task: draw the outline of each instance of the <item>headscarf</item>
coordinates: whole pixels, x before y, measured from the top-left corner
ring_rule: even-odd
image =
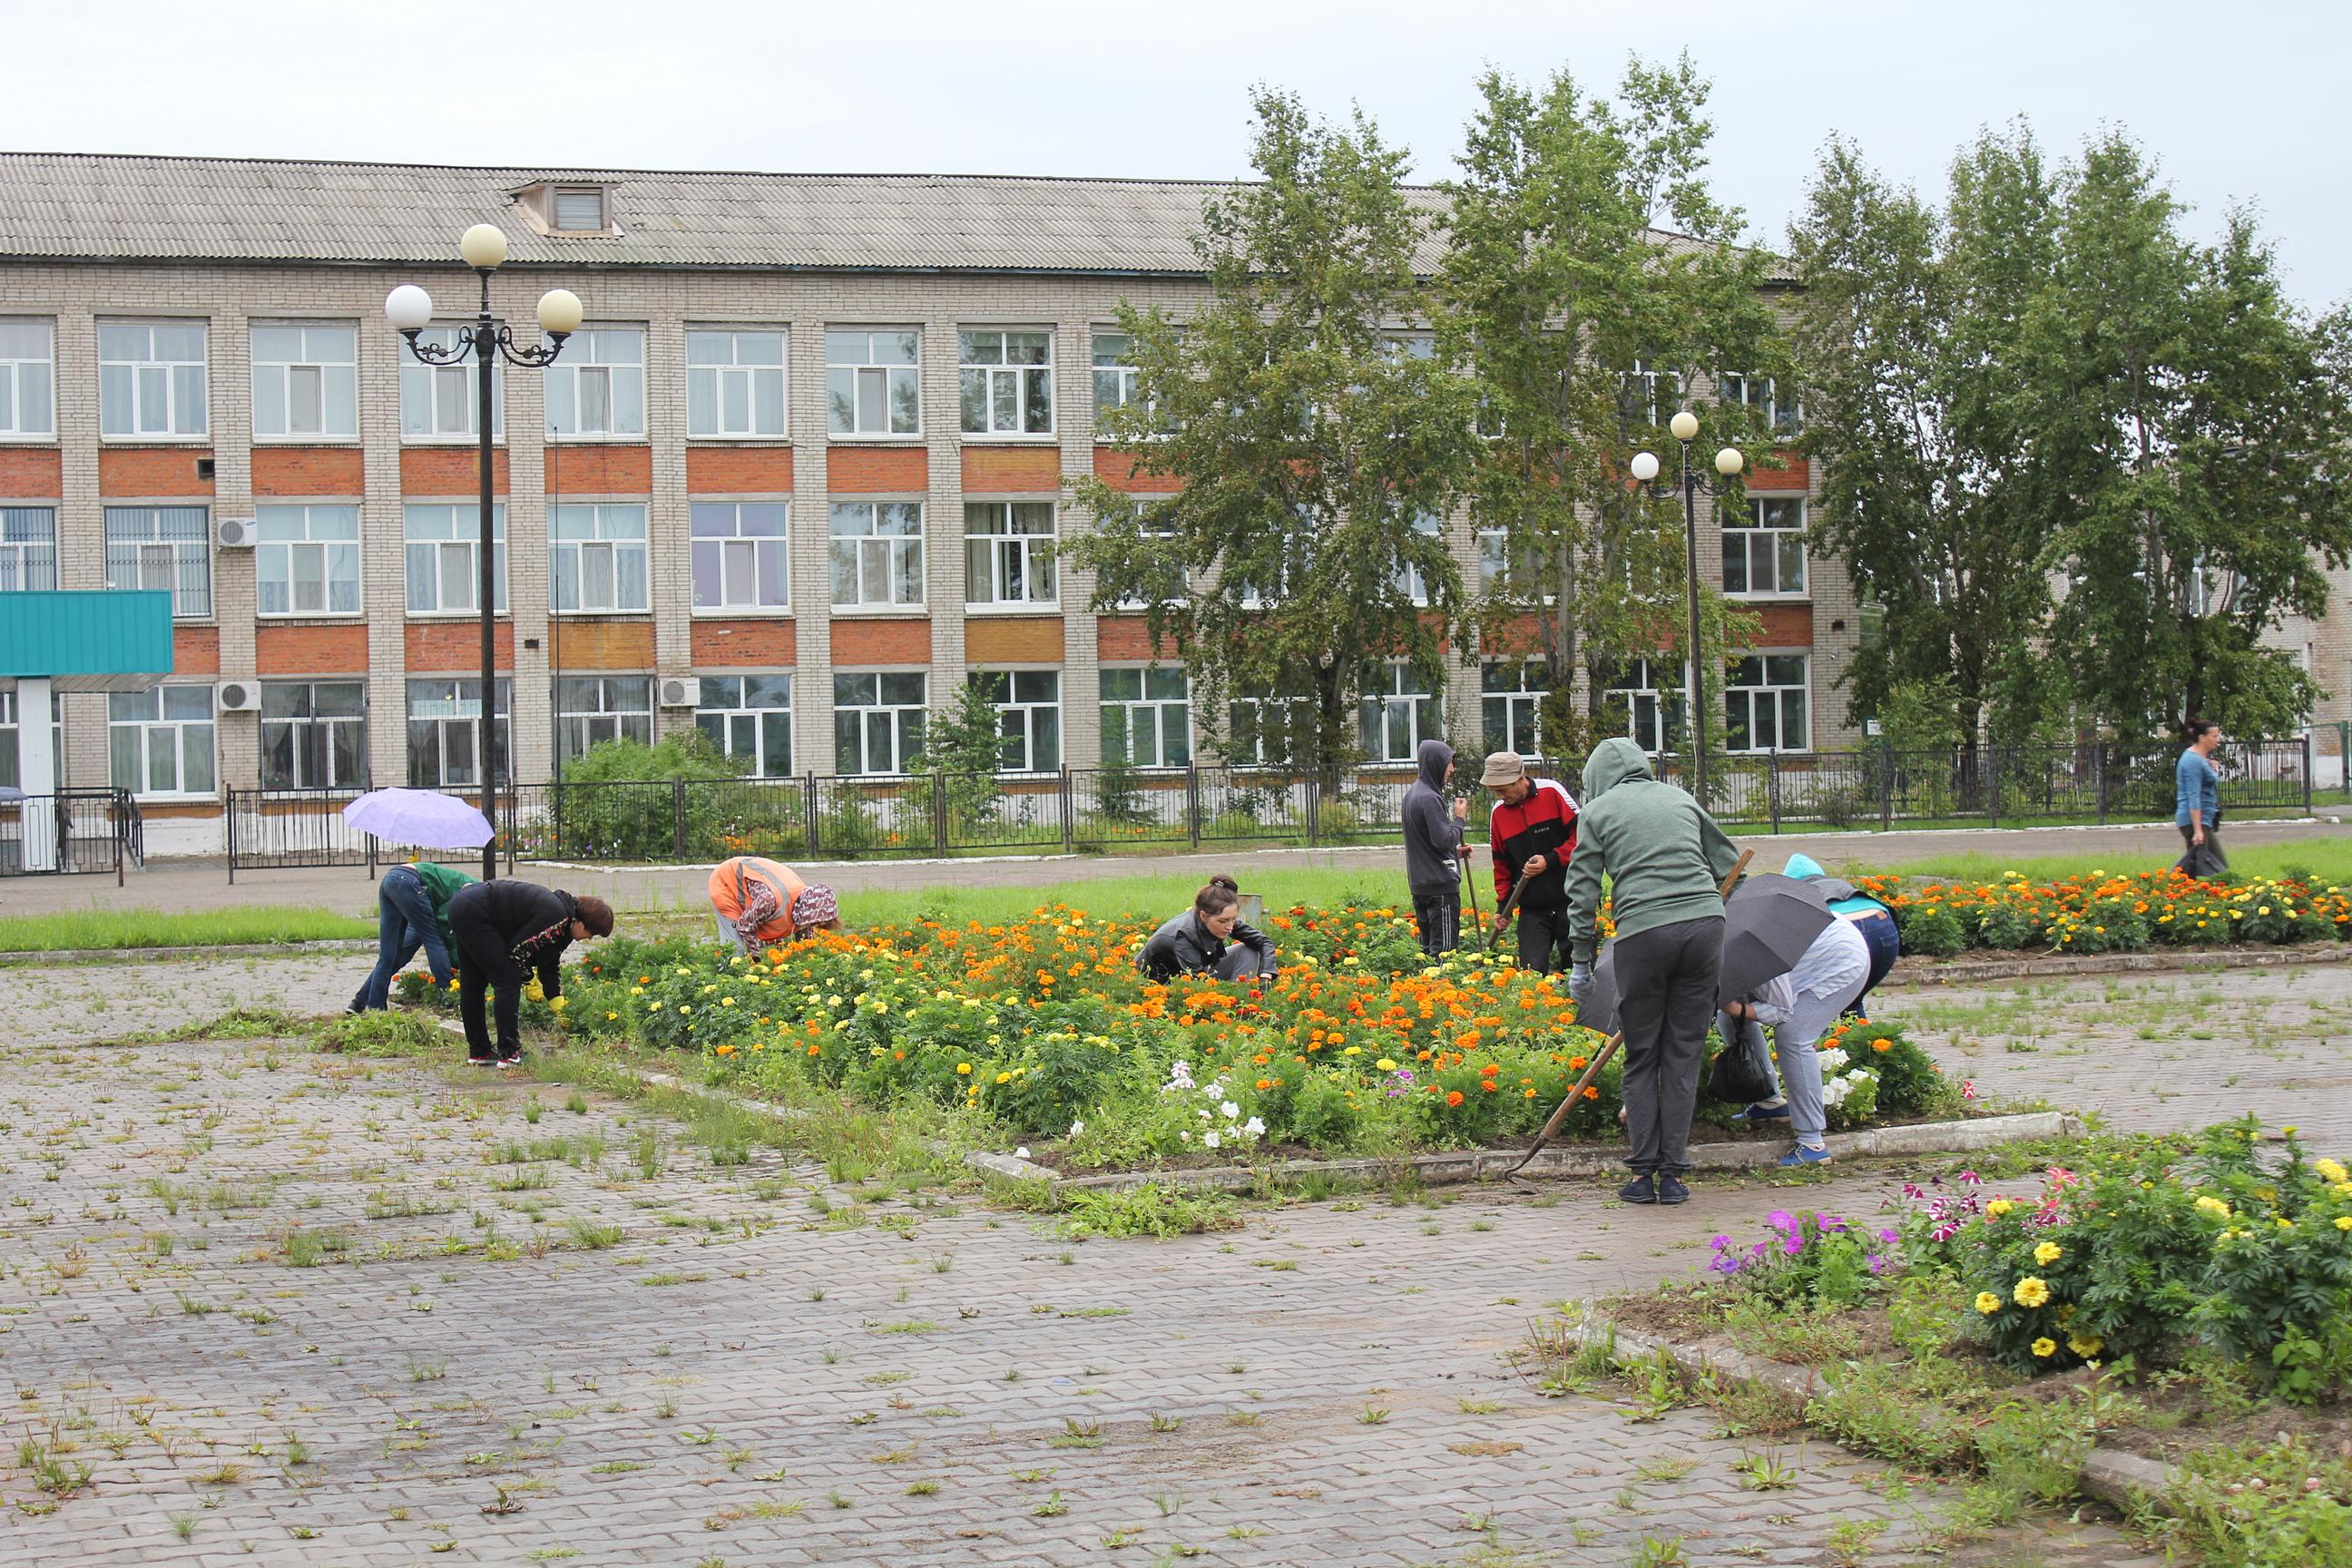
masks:
[[[838,920],[837,897],[828,886],[810,885],[794,900],[791,909],[791,921],[796,932],[803,931]]]
[[[760,944],[760,931],[774,920],[782,906],[779,889],[764,877],[748,876],[743,879],[744,895],[739,914],[732,922],[740,941],[747,950]]]

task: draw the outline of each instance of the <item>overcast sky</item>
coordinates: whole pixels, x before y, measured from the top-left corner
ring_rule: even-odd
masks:
[[[1157,6],[1105,0],[774,0],[546,4],[437,0],[361,5],[318,0],[84,1],[13,9],[0,145],[11,149],[520,164],[842,172],[935,172],[1224,178],[1247,173],[1248,89],[1258,80],[1297,90],[1313,109],[1336,115],[1360,101],[1429,179],[1448,174],[1478,72],[1489,64],[1533,81],[1564,66],[1592,88],[1613,82],[1630,51],[1664,58],[1686,47],[1715,85],[1716,187],[1771,243],[1784,235],[1825,135],[1846,132],[1887,173],[1938,195],[1951,153],[1979,126],[2026,114],[2053,152],[2069,153],[2101,125],[2123,126],[2146,143],[2206,235],[2233,203],[2258,206],[2294,297],[2315,309],[2352,298],[2345,83],[2352,79],[2352,8],[2336,0],[1197,0]],[[496,88],[478,91],[468,51],[488,45],[499,58]]]

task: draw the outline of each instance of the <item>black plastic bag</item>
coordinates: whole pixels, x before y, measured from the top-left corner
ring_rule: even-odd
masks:
[[[1715,1058],[1706,1084],[1708,1098],[1717,1101],[1739,1104],[1751,1104],[1772,1098],[1778,1093],[1760,1027],[1750,1026],[1735,1026],[1732,1038]]]

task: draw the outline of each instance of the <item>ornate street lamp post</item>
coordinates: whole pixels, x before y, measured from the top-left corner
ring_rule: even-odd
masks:
[[[1689,644],[1685,672],[1685,692],[1693,744],[1693,793],[1704,806],[1708,798],[1706,700],[1700,676],[1702,627],[1695,500],[1702,488],[1711,495],[1721,494],[1723,485],[1705,482],[1691,468],[1691,445],[1700,430],[1696,416],[1685,408],[1674,415],[1668,428],[1680,446],[1680,481],[1685,511],[1686,592]],[[1645,484],[1656,479],[1662,467],[1656,455],[1643,450],[1632,458],[1629,468],[1637,480]],[[1723,481],[1736,478],[1744,467],[1744,456],[1735,447],[1726,447],[1716,455],[1715,468]]]
[[[497,872],[495,586],[494,490],[494,367],[499,355],[519,367],[545,367],[557,358],[567,337],[580,327],[584,312],[581,300],[568,289],[551,289],[538,300],[537,321],[551,341],[544,345],[516,342],[509,325],[491,313],[490,279],[507,256],[507,237],[495,226],[481,223],[467,229],[459,241],[459,254],[480,279],[480,303],[475,323],[459,329],[451,347],[421,343],[419,335],[434,320],[431,297],[419,286],[404,284],[390,291],[384,312],[419,363],[433,365],[460,365],[470,353],[476,363],[478,447],[478,601],[480,629],[481,689],[477,752],[482,811],[493,832],[483,850],[483,879],[491,879]]]

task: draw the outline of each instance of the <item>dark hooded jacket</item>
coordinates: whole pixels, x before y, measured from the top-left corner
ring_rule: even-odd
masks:
[[[1444,793],[1446,772],[1455,756],[1452,747],[1440,740],[1422,741],[1417,752],[1418,778],[1405,792],[1402,806],[1402,821],[1409,885],[1415,889],[1452,887],[1459,882],[1457,855],[1463,842],[1464,826],[1449,812]]]
[[[1708,815],[1681,788],[1654,779],[1647,756],[1629,739],[1612,738],[1597,744],[1583,771],[1584,802],[1567,884],[1571,957],[1587,963],[1593,957],[1603,875],[1610,879],[1612,913],[1619,937],[1688,920],[1723,914],[1718,886],[1738,859],[1737,848]]]

